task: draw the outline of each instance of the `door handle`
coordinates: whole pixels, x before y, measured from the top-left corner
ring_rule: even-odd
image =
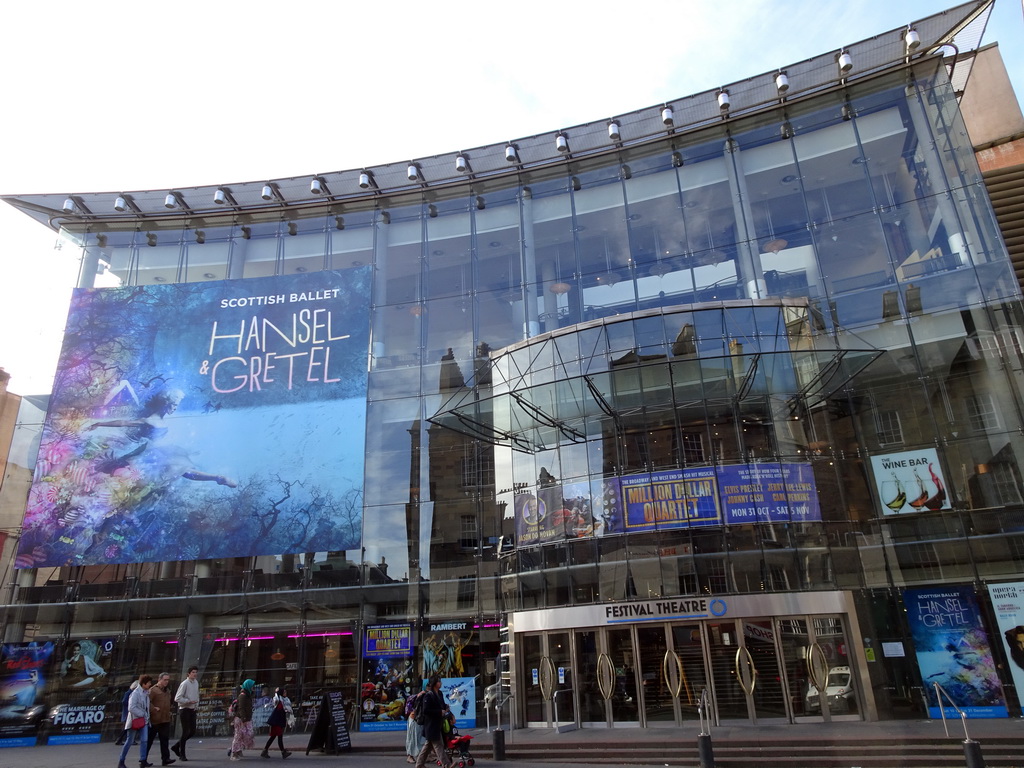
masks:
[[[678,698],[682,684],[682,666],[680,658],[673,649],[668,649],[663,657],[662,668],[664,678],[674,698]]]
[[[756,683],[758,673],[752,657],[749,651],[743,645],[737,649],[735,660],[735,673],[738,681],[747,696],[752,696]]]
[[[597,683],[599,691],[604,700],[610,700],[614,694],[615,674],[614,665],[609,655],[605,653],[601,653],[598,657],[596,675],[597,673]]]

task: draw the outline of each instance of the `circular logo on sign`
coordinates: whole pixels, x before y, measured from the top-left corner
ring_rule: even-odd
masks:
[[[727,611],[727,606],[724,600],[716,598],[709,603],[709,610],[712,615],[722,617]]]

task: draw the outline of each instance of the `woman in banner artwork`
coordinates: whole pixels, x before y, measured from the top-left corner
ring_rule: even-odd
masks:
[[[86,427],[87,431],[103,428],[122,428],[131,448],[118,455],[109,450],[97,463],[98,471],[112,475],[121,470],[132,468],[152,478],[161,478],[168,480],[179,477],[195,481],[210,481],[232,488],[238,486],[235,481],[222,475],[208,473],[196,469],[186,451],[177,446],[161,444],[168,431],[161,423],[163,419],[176,411],[184,397],[184,393],[174,388],[161,391],[147,400],[138,418],[98,421]]]
[[[184,392],[170,388],[154,394],[144,403],[137,417],[99,420],[85,427],[82,434],[93,433],[98,435],[90,450],[96,456],[92,460],[89,486],[103,516],[95,523],[90,542],[82,554],[88,557],[97,547],[105,547],[118,526],[131,519],[136,530],[144,530],[154,516],[145,514],[169,487],[179,479],[214,483],[231,488],[237,488],[237,481],[223,475],[198,469],[188,451],[168,439],[168,428],[164,419],[176,411],[184,398]],[[113,434],[108,430],[121,430]]]

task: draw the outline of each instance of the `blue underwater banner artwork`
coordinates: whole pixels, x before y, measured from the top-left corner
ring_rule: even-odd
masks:
[[[360,547],[369,328],[370,269],[364,268],[242,280],[77,290],[74,295],[27,506],[16,566],[35,567],[178,560],[349,549]]]
[[[989,640],[972,586],[950,586],[926,589],[908,589],[904,591],[904,601],[919,668],[928,701],[930,718],[940,718],[942,714],[934,686],[936,682],[945,690],[953,702],[973,718],[999,718],[1009,716]],[[943,698],[947,718],[960,716]]]

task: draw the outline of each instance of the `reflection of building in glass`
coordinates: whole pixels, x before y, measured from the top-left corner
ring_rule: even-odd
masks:
[[[1021,115],[975,139],[971,89],[957,106],[971,62],[999,63],[994,47],[971,53],[948,14],[916,22],[912,49],[900,29],[849,48],[851,71],[834,51],[786,69],[784,90],[775,71],[717,90],[559,133],[417,161],[415,185],[406,162],[303,179],[103,196],[14,196],[6,201],[59,229],[82,253],[82,288],[92,288],[99,264],[122,292],[100,294],[113,310],[69,333],[69,344],[101,380],[113,363],[134,372],[159,363],[166,373],[119,377],[92,388],[114,415],[95,415],[90,386],[77,387],[61,433],[26,416],[21,447],[21,483],[36,475],[5,620],[5,642],[53,641],[64,659],[70,637],[110,638],[105,673],[115,686],[141,671],[199,664],[213,702],[246,677],[294,691],[308,707],[328,688],[364,704],[365,723],[401,722],[397,698],[419,687],[413,670],[448,668],[483,706],[484,687],[501,680],[513,688],[512,717],[519,725],[563,722],[655,725],[691,718],[706,687],[717,719],[922,717],[923,667],[951,677],[984,667],[990,696],[971,705],[1016,712],[1002,629],[988,623],[994,602],[975,586],[1023,579],[1021,379],[1024,322],[1019,281],[998,225],[1014,210],[1014,172],[985,152],[1024,128]],[[382,681],[368,680],[367,627],[411,627],[413,656],[389,655]],[[148,428],[176,431],[175,441],[139,434],[138,403],[171,388],[182,396]],[[131,473],[169,444],[191,452],[159,487]],[[958,617],[970,657],[936,648],[925,626],[937,616]],[[136,513],[156,538],[179,547],[167,562],[122,531]],[[109,340],[145,318],[167,318],[172,335],[152,321],[132,354]],[[226,343],[238,346],[218,371],[233,370],[211,395],[202,369]],[[988,5],[970,3],[953,11],[967,35],[987,18]],[[220,324],[192,349],[189,313]],[[354,313],[342,334],[322,312]],[[96,546],[75,549],[88,524]],[[236,457],[261,454],[260,473]],[[36,534],[44,523],[64,547]]]

